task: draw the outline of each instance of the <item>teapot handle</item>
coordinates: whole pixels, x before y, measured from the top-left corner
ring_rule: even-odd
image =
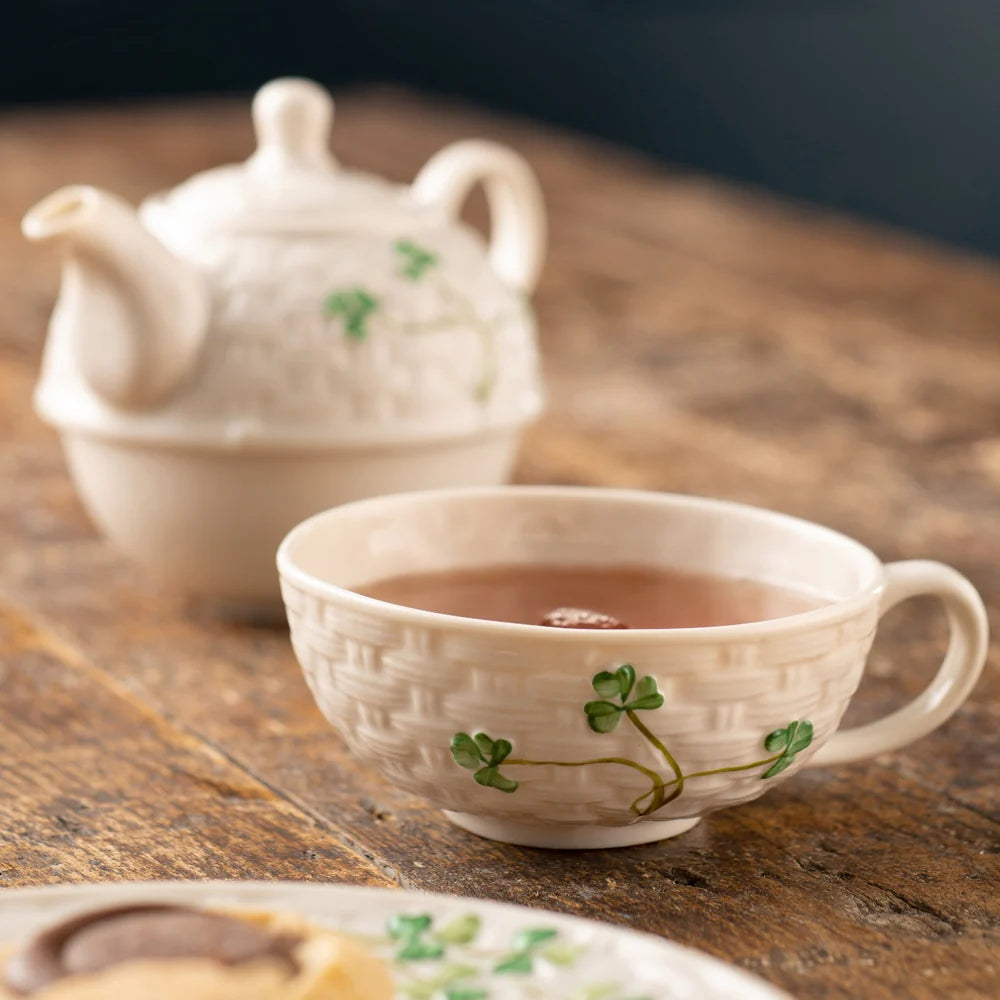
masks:
[[[483,140],[463,140],[443,148],[427,162],[413,182],[412,194],[420,203],[440,206],[451,218],[456,218],[469,191],[476,183],[483,182],[491,216],[490,262],[496,273],[513,287],[525,293],[531,293],[536,284],[545,253],[546,230],[544,206],[540,187],[534,173],[522,157],[503,145]]]

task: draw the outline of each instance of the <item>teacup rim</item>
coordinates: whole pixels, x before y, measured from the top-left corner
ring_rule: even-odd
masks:
[[[848,619],[866,605],[879,599],[884,587],[883,562],[871,549],[847,534],[805,518],[742,502],[691,494],[595,486],[517,485],[490,487],[460,487],[400,492],[356,500],[320,511],[299,523],[287,533],[277,549],[276,562],[280,578],[315,596],[336,600],[340,605],[375,614],[404,625],[478,633],[554,643],[599,643],[610,646],[661,645],[677,642],[752,640],[763,635],[787,634]],[[467,617],[408,607],[370,597],[324,579],[298,566],[291,553],[299,538],[327,519],[348,514],[359,508],[375,510],[418,499],[430,502],[459,497],[496,497],[513,494],[528,497],[580,499],[590,497],[634,503],[660,504],[667,502],[734,511],[766,517],[815,532],[850,546],[875,569],[869,582],[856,593],[811,610],[753,622],[707,626],[610,630],[566,629],[538,625]]]

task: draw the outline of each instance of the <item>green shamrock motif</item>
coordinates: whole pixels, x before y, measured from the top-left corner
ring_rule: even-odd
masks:
[[[481,928],[481,918],[473,914],[469,914],[454,919],[439,929],[436,933],[436,937],[443,942],[450,945],[467,945],[474,941],[478,935]]]
[[[401,239],[395,243],[394,248],[401,259],[402,272],[405,276],[414,281],[418,281],[424,276],[425,272],[437,264],[438,256],[434,253],[422,247],[407,239]]]
[[[367,321],[377,307],[378,301],[373,295],[361,288],[355,288],[334,292],[324,300],[324,311],[327,316],[341,318],[344,323],[345,334],[355,340],[365,340],[368,335]]]
[[[476,782],[483,786],[492,787],[504,792],[513,793],[519,787],[518,782],[505,776],[500,772],[499,767],[512,751],[512,743],[503,739],[493,740],[484,733],[480,732],[473,737],[466,733],[460,732],[453,737],[450,744],[452,754],[455,761],[459,766],[475,772],[473,776]]]
[[[813,737],[813,725],[809,720],[790,722],[787,726],[770,733],[764,741],[765,749],[770,752],[780,752],[780,756],[762,776],[766,779],[779,774],[793,763],[797,754],[805,749],[811,744]]]
[[[426,979],[416,979],[404,984],[401,991],[411,1000],[485,1000],[489,992],[469,981],[479,978],[479,971],[477,966],[454,964],[445,967],[438,974]]]
[[[635,672],[631,664],[623,664],[615,672],[603,671],[593,677],[592,686],[601,699],[586,703],[584,707],[590,728],[596,733],[609,733],[617,727],[623,714],[640,710],[656,710],[664,704],[663,696],[658,692],[656,680],[648,675],[637,682]],[[634,698],[628,700],[634,689]]]
[[[487,990],[482,988],[473,986],[469,987],[460,986],[454,987],[445,988],[445,1000],[487,1000],[489,995]]]
[[[650,1000],[650,997],[641,997],[621,996],[619,985],[611,983],[599,983],[582,989],[580,992],[573,994],[572,1000]]]
[[[396,954],[397,961],[415,961],[441,958],[445,951],[445,946],[441,941],[431,938],[429,934],[433,920],[428,914],[419,915],[397,915],[391,918],[387,927],[388,937],[399,943],[400,947]]]
[[[556,937],[558,931],[548,928],[539,928],[535,929],[526,929],[518,933],[512,942],[510,954],[498,962],[494,968],[494,972],[498,974],[529,974],[533,971],[535,959],[542,945]]]
[[[661,737],[640,718],[638,713],[660,709],[666,703],[653,676],[638,679],[632,664],[622,664],[613,671],[605,670],[592,676],[591,685],[599,698],[583,705],[589,728],[600,735],[616,730],[624,715],[630,725],[666,763],[669,773],[624,756],[605,756],[576,760],[511,757],[513,746],[509,740],[493,740],[481,731],[473,737],[464,732],[455,733],[450,745],[454,760],[460,767],[474,772],[474,778],[479,784],[510,793],[518,789],[519,783],[499,771],[504,761],[508,767],[536,767],[581,768],[602,765],[614,765],[630,768],[650,782],[650,788],[630,803],[629,809],[637,818],[651,815],[679,797],[691,780],[721,774],[766,769],[760,779],[770,779],[781,773],[795,761],[796,755],[812,744],[814,727],[809,720],[796,720],[766,736],[762,744],[771,755],[765,759],[686,772]],[[517,953],[509,958],[515,971],[529,961]],[[547,955],[547,959],[558,964],[558,958]]]

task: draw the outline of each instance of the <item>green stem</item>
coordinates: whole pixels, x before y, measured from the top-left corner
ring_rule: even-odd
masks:
[[[728,773],[748,770],[771,764],[778,760],[783,755],[780,753],[769,758],[744,765],[731,766],[690,773],[687,778],[706,776],[723,773]]]
[[[483,352],[483,371],[475,389],[476,398],[483,403],[488,399],[492,391],[497,375],[497,347],[494,329],[482,320],[472,303],[443,280],[439,280],[439,287],[446,301],[464,315],[465,320],[475,331],[480,339]]]
[[[639,798],[653,797],[648,811],[640,813],[634,802],[631,809],[639,815],[645,815],[664,804],[664,790],[666,786],[661,776],[654,771],[634,761],[619,757],[606,757],[572,762],[558,761],[538,761],[508,758],[503,762],[505,766],[539,766],[578,767],[596,764],[616,764],[629,767],[645,775],[651,781],[652,789]]]
[[[666,784],[676,784],[675,789],[656,808],[667,804],[677,798],[683,791],[685,780],[685,776],[677,762],[664,744],[641,721],[633,710],[626,710],[626,714],[629,720],[648,741],[660,752],[675,775],[675,780]],[[650,812],[653,811],[651,802]]]
[[[381,327],[396,333],[420,334],[449,329],[465,324],[472,327],[480,340],[483,352],[483,370],[474,389],[476,398],[481,401],[488,400],[498,375],[498,350],[494,326],[498,329],[511,319],[515,314],[502,314],[496,317],[492,325],[483,321],[469,300],[458,293],[444,281],[438,281],[443,297],[456,312],[452,315],[447,315],[425,322],[404,321],[380,311],[379,315]]]
[[[699,777],[723,773],[729,773],[749,770],[771,764],[778,760],[783,755],[779,753],[769,758],[744,765],[730,766],[690,773],[685,776],[684,780]],[[632,807],[637,810],[642,800],[649,796],[652,792],[647,792],[632,803]],[[677,784],[677,779],[665,783],[665,788]],[[677,795],[673,795],[666,799],[664,803],[671,801]],[[645,814],[654,810],[650,809]]]

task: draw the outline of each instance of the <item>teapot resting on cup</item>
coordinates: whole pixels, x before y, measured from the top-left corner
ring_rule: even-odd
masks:
[[[249,613],[281,608],[273,554],[290,526],[322,508],[375,494],[443,486],[500,484],[509,474],[521,432],[543,406],[534,318],[528,303],[544,254],[544,214],[538,183],[521,157],[485,140],[457,142],[436,154],[408,187],[340,168],[326,148],[333,104],[325,90],[306,80],[282,79],[262,87],[252,105],[259,147],[244,164],[214,168],[144,202],[137,212],[113,195],[83,185],[63,188],[36,205],[22,221],[28,239],[58,243],[64,255],[63,282],[52,320],[35,402],[41,416],[60,430],[75,484],[96,523],[123,551],[176,588]],[[490,246],[456,218],[466,193],[482,181],[492,214]]]

